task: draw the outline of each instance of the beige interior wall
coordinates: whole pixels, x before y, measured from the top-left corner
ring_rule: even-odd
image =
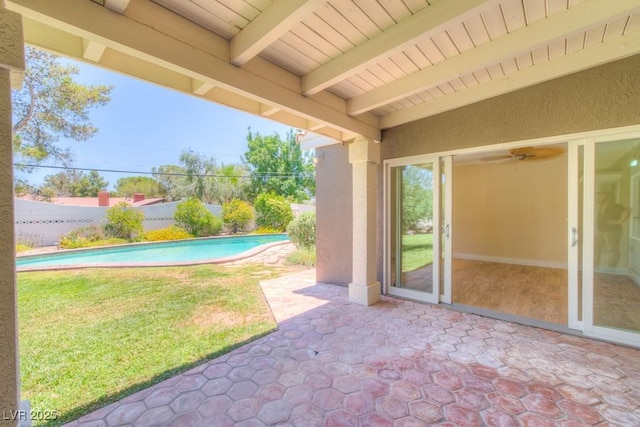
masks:
[[[453,245],[454,257],[460,256],[491,260],[500,259],[516,261],[521,260],[529,264],[564,266],[567,261],[567,161],[566,154],[552,159],[534,161],[530,160],[482,163],[454,167],[453,180]]]
[[[316,272],[316,280],[320,282],[347,285],[352,281],[352,201],[352,186],[351,165],[348,160],[348,145],[335,145],[317,149],[316,153],[318,160],[316,167],[316,200],[317,236],[316,253],[317,257]]]

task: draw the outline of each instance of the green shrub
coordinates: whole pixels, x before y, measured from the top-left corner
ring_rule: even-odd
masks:
[[[155,230],[151,230],[145,233],[144,237],[148,241],[158,241],[177,240],[188,239],[194,237],[184,229],[177,226],[173,225],[168,227],[160,229]]]
[[[268,227],[280,231],[284,231],[289,223],[293,218],[293,214],[290,205],[283,196],[278,195],[271,193],[262,193],[256,197],[254,205],[256,213],[256,223],[258,227]]]
[[[315,246],[316,242],[316,216],[315,212],[303,212],[296,218],[290,222],[287,228],[287,232],[290,239],[298,248],[310,248]]]
[[[211,213],[198,198],[190,198],[177,205],[174,217],[176,224],[184,229],[193,236],[202,237],[219,234],[222,229],[222,220]]]
[[[18,245],[25,246],[31,249],[38,247],[42,245],[43,236],[37,233],[19,233],[16,237],[16,244]]]
[[[105,231],[108,236],[130,240],[134,239],[143,232],[143,223],[144,215],[142,211],[133,207],[125,202],[121,202],[107,210],[106,215],[107,222],[105,226]]]
[[[18,243],[17,245],[16,243],[16,252],[18,253],[28,251],[32,249],[30,246]]]
[[[93,224],[88,226],[79,227],[72,230],[61,237],[59,241],[59,247],[66,249],[72,249],[90,246],[94,243],[105,239],[105,235],[104,230],[101,226]]]
[[[273,234],[282,233],[282,231],[267,227],[260,227],[255,230],[254,229],[254,234]]]
[[[316,264],[316,252],[315,247],[307,247],[305,248],[301,248],[287,257],[287,263],[294,265],[302,265],[306,267],[314,267]]]
[[[245,231],[254,217],[253,208],[246,202],[238,199],[234,199],[224,203],[222,207],[222,219],[225,225],[232,233],[236,233],[240,231]]]

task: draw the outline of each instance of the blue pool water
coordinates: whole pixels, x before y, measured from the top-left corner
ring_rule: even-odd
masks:
[[[269,235],[261,235],[225,237],[167,242],[117,246],[117,247],[87,249],[65,252],[58,252],[40,255],[17,257],[17,268],[26,268],[64,266],[72,265],[77,266],[92,264],[108,265],[114,263],[125,263],[129,264],[152,263],[167,264],[206,261],[236,255],[265,244],[287,240],[287,234],[273,234]]]

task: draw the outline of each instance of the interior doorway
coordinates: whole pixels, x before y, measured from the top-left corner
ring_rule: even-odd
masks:
[[[546,146],[524,147],[478,154],[455,156],[453,163],[453,224],[452,303],[563,326],[568,326],[567,215],[567,143]]]

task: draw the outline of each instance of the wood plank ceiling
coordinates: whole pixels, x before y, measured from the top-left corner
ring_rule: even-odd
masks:
[[[226,0],[57,0],[58,7],[47,6],[47,0],[7,0],[7,7],[25,15],[25,38],[28,42],[256,114],[345,142],[360,134],[378,140],[382,130],[635,54],[640,53],[640,0]],[[188,59],[170,50],[181,48],[160,35],[169,37],[198,52]],[[72,49],[70,40],[81,43],[82,49]],[[116,25],[119,35],[105,25]]]

